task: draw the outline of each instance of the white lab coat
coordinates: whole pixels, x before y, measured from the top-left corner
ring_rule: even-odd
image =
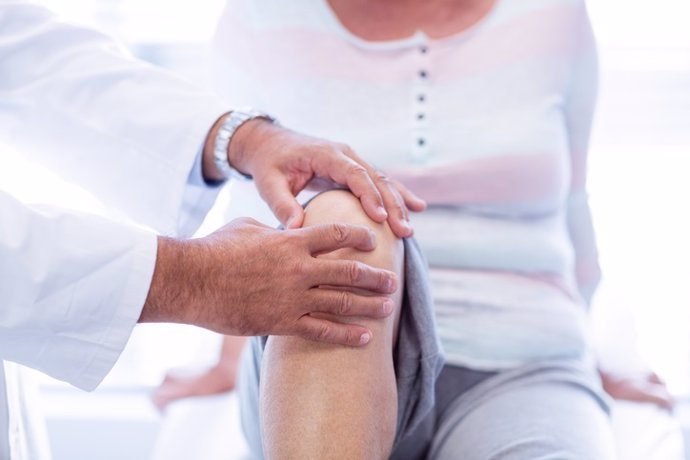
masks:
[[[0,139],[33,160],[90,191],[108,207],[162,234],[188,236],[197,228],[218,192],[202,183],[197,155],[210,126],[226,109],[215,97],[152,66],[133,59],[114,42],[96,31],[64,23],[41,6],[17,0],[0,0]],[[117,360],[138,318],[148,290],[156,255],[156,237],[152,231],[60,209],[24,205],[0,190],[0,359],[31,367],[87,390],[95,388]],[[0,459],[7,458],[10,447],[14,458],[34,458],[38,455],[17,409],[8,415],[7,399],[0,395]],[[9,375],[4,381],[0,364],[0,391],[6,382],[11,398],[10,409],[19,407],[15,377]]]

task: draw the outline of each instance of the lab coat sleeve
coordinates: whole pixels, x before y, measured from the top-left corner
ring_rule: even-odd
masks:
[[[217,188],[207,186],[201,181],[190,181],[190,174],[211,124],[227,109],[216,96],[201,90],[160,69],[132,58],[116,42],[93,30],[65,23],[41,6],[19,0],[0,0],[0,138],[31,159],[51,169],[62,177],[87,189],[109,208],[118,210],[137,222],[144,224],[163,234],[188,236],[196,229],[215,199]]]
[[[28,207],[0,190],[0,358],[31,367],[86,390],[94,389],[115,363],[126,343],[141,313],[153,275],[157,246],[156,235],[149,231],[117,223],[98,217],[45,207]]]

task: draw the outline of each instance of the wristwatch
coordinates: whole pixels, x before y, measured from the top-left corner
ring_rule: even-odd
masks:
[[[240,126],[249,121],[258,118],[263,118],[273,123],[277,123],[275,118],[268,114],[260,111],[249,108],[234,110],[228,113],[224,118],[220,127],[217,132],[214,142],[213,156],[215,165],[225,179],[232,177],[240,178],[246,180],[253,179],[250,175],[243,173],[236,169],[230,164],[228,156],[228,147],[235,133]]]

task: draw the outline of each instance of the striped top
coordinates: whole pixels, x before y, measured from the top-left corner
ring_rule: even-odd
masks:
[[[450,363],[484,369],[508,368],[538,359],[579,356],[585,354],[585,307],[600,276],[585,188],[586,158],[597,80],[595,44],[583,0],[497,0],[492,10],[473,27],[443,39],[431,38],[421,31],[400,40],[368,41],[353,34],[340,21],[326,0],[230,0],[221,18],[215,41],[215,84],[232,104],[250,105],[270,111],[289,127],[317,136],[346,142],[368,161],[393,176],[428,201],[430,210],[412,217],[416,236],[430,261],[439,330]],[[247,187],[240,186],[233,195],[245,214],[258,215],[253,209],[258,200]]]

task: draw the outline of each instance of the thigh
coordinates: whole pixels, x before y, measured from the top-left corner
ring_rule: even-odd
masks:
[[[604,460],[615,458],[612,433],[608,415],[590,390],[581,386],[560,382],[543,382],[535,384],[514,387],[495,393],[463,416],[447,413],[440,425],[446,424],[444,439],[435,441],[431,458],[438,459],[493,460],[503,459],[520,460],[587,460],[591,459]]]

